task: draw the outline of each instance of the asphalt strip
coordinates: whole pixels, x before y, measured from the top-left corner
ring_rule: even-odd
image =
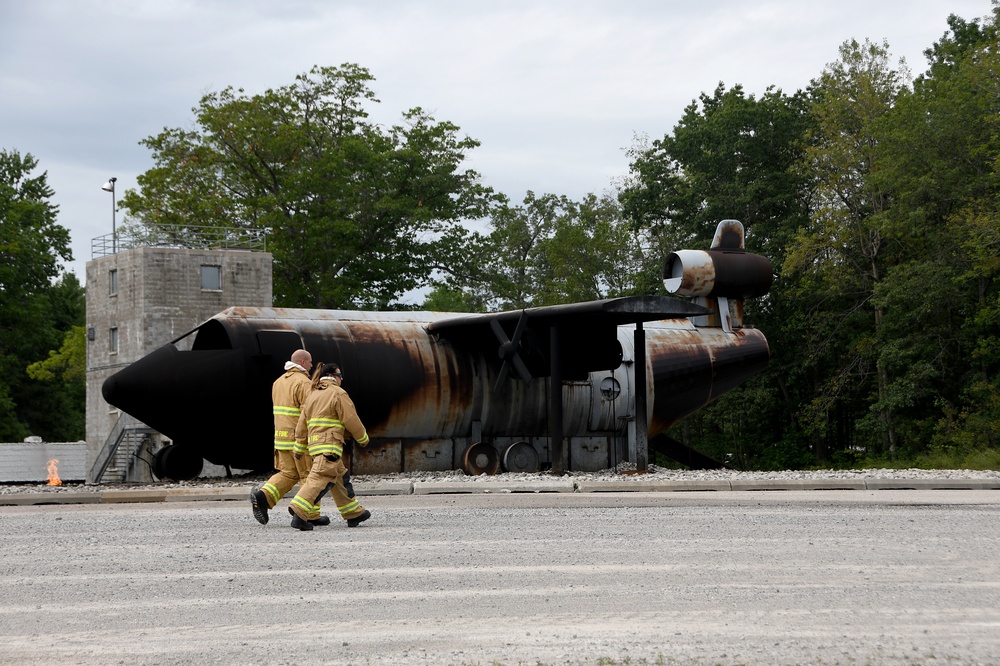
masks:
[[[396,495],[520,493],[595,493],[716,491],[720,492],[743,491],[874,490],[1000,490],[1000,479],[921,478],[917,479],[753,479],[707,480],[618,481],[567,479],[524,481],[396,481],[354,482],[355,494],[362,496]],[[0,506],[46,505],[51,504],[140,503],[208,501],[247,501],[250,484],[244,487],[204,488],[152,488],[79,491],[41,486],[38,492],[0,493]]]

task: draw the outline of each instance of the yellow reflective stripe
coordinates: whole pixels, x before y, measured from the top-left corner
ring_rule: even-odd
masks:
[[[262,490],[268,495],[269,495],[273,503],[270,508],[277,504],[281,497],[279,493],[278,488],[274,485],[270,483],[266,483],[262,486]]]
[[[344,428],[342,422],[338,420],[320,417],[316,417],[308,419],[307,424],[310,427],[333,427]]]
[[[309,454],[312,456],[323,454],[333,454],[339,456],[343,456],[343,450],[341,445],[331,442],[326,442],[322,443],[312,444],[309,447]]]
[[[369,442],[369,438],[366,431],[363,436],[360,438],[356,440],[359,445],[363,445]]]
[[[359,500],[356,498],[350,502],[342,506],[338,506],[338,510],[342,516],[346,514],[351,513],[355,511],[359,508],[360,504]]]
[[[283,441],[275,440],[274,445],[275,450],[282,451],[293,451],[295,442],[294,440],[290,441]]]
[[[301,409],[296,407],[275,405],[273,408],[273,415],[282,415],[298,417],[301,413]]]
[[[319,506],[311,504],[300,497],[297,494],[291,501],[291,503],[301,509],[308,514],[314,514],[319,512],[320,510]]]

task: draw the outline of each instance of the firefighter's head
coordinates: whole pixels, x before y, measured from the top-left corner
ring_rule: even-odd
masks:
[[[303,349],[298,349],[292,353],[290,360],[303,368],[308,372],[312,367],[312,358],[310,353]]]
[[[334,383],[339,386],[343,380],[343,375],[338,364],[331,362],[319,362],[313,376],[313,388],[318,387],[320,383],[325,381]]]

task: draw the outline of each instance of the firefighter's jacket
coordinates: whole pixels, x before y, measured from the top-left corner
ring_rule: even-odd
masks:
[[[342,456],[345,434],[349,434],[359,445],[366,446],[369,440],[366,430],[357,414],[354,404],[345,390],[336,384],[334,380],[324,378],[303,404],[300,418],[296,430],[295,453],[307,453],[311,456],[322,454]]]
[[[307,372],[297,366],[287,364],[286,372],[275,381],[272,386],[272,395],[274,426],[274,446],[275,450],[293,451],[295,442],[295,430],[298,423],[302,405],[311,392],[311,382]]]

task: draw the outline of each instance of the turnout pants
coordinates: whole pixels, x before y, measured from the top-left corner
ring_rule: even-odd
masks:
[[[292,450],[275,450],[274,452],[274,466],[277,471],[262,487],[269,504],[269,508],[273,508],[281,498],[297,484],[308,477],[312,463],[312,457],[304,456],[296,462]],[[315,519],[319,517],[319,503],[317,500],[315,514],[308,519]]]
[[[298,517],[304,520],[315,519],[319,512],[318,504],[321,497],[329,491],[342,518],[347,520],[361,515],[365,510],[356,497],[350,481],[350,473],[340,457],[320,454],[312,457],[311,471],[301,484],[297,495],[292,499],[290,508]]]

